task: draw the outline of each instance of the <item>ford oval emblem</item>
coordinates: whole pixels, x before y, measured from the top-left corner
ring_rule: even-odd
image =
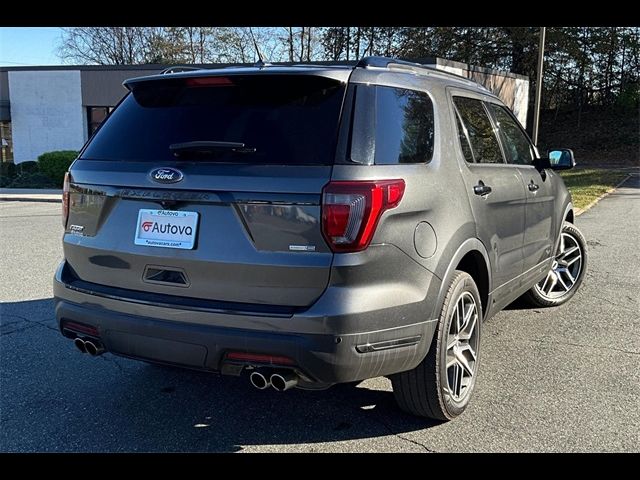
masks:
[[[166,167],[161,168],[157,168],[152,170],[149,175],[153,181],[164,184],[170,184],[180,182],[183,178],[183,173],[177,169]]]

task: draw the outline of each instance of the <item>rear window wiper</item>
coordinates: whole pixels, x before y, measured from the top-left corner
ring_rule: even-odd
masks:
[[[251,153],[255,153],[256,149],[252,147],[247,147],[244,143],[238,142],[214,141],[193,141],[189,142],[170,144],[169,149],[174,155],[178,156],[182,153],[189,152],[210,152],[222,150],[228,150],[233,152],[242,154]]]

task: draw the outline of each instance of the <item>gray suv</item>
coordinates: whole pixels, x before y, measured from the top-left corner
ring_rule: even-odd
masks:
[[[390,376],[399,407],[413,414],[447,421],[462,413],[468,404],[478,372],[482,322],[521,296],[538,306],[559,305],[573,296],[585,275],[587,253],[584,239],[575,226],[570,194],[556,171],[574,166],[571,150],[554,150],[542,159],[514,116],[493,93],[467,79],[420,65],[371,56],[352,66],[266,66],[180,71],[126,80],[129,92],[85,146],[67,174],[64,193],[64,260],[54,276],[55,308],[61,331],[80,351],[95,356],[107,352],[144,361],[245,376],[259,389],[318,389],[379,376]]]

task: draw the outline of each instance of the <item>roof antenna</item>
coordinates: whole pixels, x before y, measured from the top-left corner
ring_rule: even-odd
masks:
[[[256,40],[251,27],[249,27],[249,30],[254,46],[259,59],[255,64],[256,67],[262,68],[266,65],[263,59],[263,57]]]

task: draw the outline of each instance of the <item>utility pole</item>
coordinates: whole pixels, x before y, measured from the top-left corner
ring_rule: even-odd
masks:
[[[537,75],[534,110],[533,129],[533,142],[536,146],[538,142],[540,108],[542,88],[543,70],[544,50],[546,27],[540,27],[538,60],[537,69]]]

